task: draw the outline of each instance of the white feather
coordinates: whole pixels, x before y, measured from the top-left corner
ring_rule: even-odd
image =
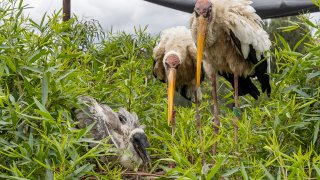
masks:
[[[261,57],[262,53],[261,52],[257,50],[256,53],[256,58],[259,60],[257,61],[261,60]]]
[[[251,45],[258,52],[262,52],[267,51],[271,48],[271,43],[269,39],[269,36],[265,30],[261,26],[262,21],[260,17],[256,14],[254,8],[249,5],[253,2],[246,0],[219,0],[218,4],[224,3],[222,4],[232,4],[227,7],[227,12],[224,18],[229,29],[231,29],[235,35],[241,42],[241,49],[244,56],[247,57],[247,50],[246,45]],[[261,59],[261,54],[259,58],[258,53],[256,58]],[[212,1],[215,2],[215,0]]]
[[[242,43],[241,44],[241,50],[243,55],[245,59],[247,59],[249,54],[250,49],[248,44]]]

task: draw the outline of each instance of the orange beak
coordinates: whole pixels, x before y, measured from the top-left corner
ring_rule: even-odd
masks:
[[[200,86],[201,68],[202,58],[203,60],[203,54],[205,38],[208,24],[208,21],[202,16],[201,15],[198,19],[197,35],[197,69],[196,73],[197,87],[198,89]]]
[[[169,69],[168,82],[168,125],[170,125],[172,120],[173,115],[174,97],[175,86],[176,76],[176,70],[175,68],[171,68]]]

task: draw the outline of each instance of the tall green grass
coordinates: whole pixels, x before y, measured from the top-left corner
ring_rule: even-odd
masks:
[[[125,170],[115,164],[104,164],[99,157],[110,155],[112,147],[103,141],[95,148],[90,148],[88,144],[94,140],[87,138],[90,127],[82,130],[77,128],[77,123],[71,113],[78,95],[90,95],[114,108],[121,106],[137,113],[142,123],[146,125],[146,131],[152,146],[149,150],[152,158],[152,166],[148,173],[166,172],[163,178],[188,179],[320,179],[320,140],[319,136],[320,116],[320,26],[301,16],[303,25],[295,24],[296,28],[313,28],[315,34],[305,34],[308,44],[302,44],[307,51],[303,54],[295,52],[295,47],[299,46],[302,41],[297,42],[296,46],[292,47],[279,35],[274,43],[275,51],[271,53],[276,62],[275,74],[271,74],[273,91],[270,98],[263,94],[257,102],[248,96],[241,98],[241,119],[239,123],[239,143],[235,145],[233,139],[233,113],[226,107],[232,100],[232,87],[221,78],[218,94],[221,101],[221,130],[217,140],[213,135],[211,86],[208,80],[203,84],[204,97],[200,107],[206,158],[206,165],[201,165],[201,152],[196,127],[194,107],[177,107],[176,128],[174,136],[171,135],[171,128],[166,125],[166,85],[159,82],[152,76],[152,50],[158,39],[148,34],[146,28],[136,28],[133,34],[122,32],[104,32],[97,21],[80,21],[76,17],[67,22],[61,22],[60,12],[50,15],[44,15],[41,22],[37,23],[24,15],[23,1],[11,0],[0,3],[0,158],[0,178],[11,179],[70,179],[95,177],[102,179],[122,179]],[[212,157],[212,145],[218,140],[218,157]],[[176,166],[170,169],[168,163]],[[217,162],[212,166],[214,158]],[[290,26],[288,30],[295,30]]]

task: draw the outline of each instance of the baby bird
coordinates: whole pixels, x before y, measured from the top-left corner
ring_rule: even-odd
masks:
[[[134,170],[151,162],[148,154],[146,148],[150,147],[147,137],[143,129],[139,124],[139,121],[136,113],[131,113],[127,111],[123,108],[119,108],[118,114],[116,113],[108,106],[104,104],[100,104],[94,99],[90,97],[86,96],[80,96],[78,99],[78,104],[80,108],[75,110],[76,117],[79,122],[78,126],[81,128],[84,128],[94,123],[95,124],[90,131],[90,134],[94,140],[101,140],[107,137],[110,137],[109,143],[113,145],[117,150],[117,158],[106,158],[109,160],[118,161],[124,167],[131,170]],[[97,144],[91,144],[91,146],[95,146]]]

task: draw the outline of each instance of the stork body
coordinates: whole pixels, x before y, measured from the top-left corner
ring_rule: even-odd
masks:
[[[196,88],[196,56],[197,50],[194,42],[192,38],[190,30],[182,26],[170,28],[162,31],[159,42],[155,48],[153,52],[154,64],[154,76],[163,82],[168,82],[168,99],[169,105],[168,116],[168,122],[170,122],[172,118],[174,92],[175,88],[182,96],[191,101],[195,102],[197,94],[197,99],[201,100],[201,90]],[[202,74],[202,79],[204,76]]]
[[[235,100],[235,111],[238,111],[238,95],[242,95],[249,94],[257,99],[260,93],[256,86],[255,86],[249,77],[256,77],[260,83],[263,91],[269,95],[271,91],[269,80],[269,76],[266,74],[267,70],[267,61],[258,62],[264,58],[262,53],[270,49],[271,43],[268,35],[261,26],[261,18],[256,14],[254,9],[250,6],[251,0],[197,0],[194,11],[191,18],[191,26],[193,38],[197,42],[198,50],[197,59],[198,71],[203,57],[204,57],[203,65],[206,73],[212,80],[215,117],[215,133],[218,134],[219,121],[218,112],[218,106],[216,88],[216,75],[218,74],[226,78],[233,86],[235,90],[234,96]],[[235,140],[237,143],[237,134],[238,128],[235,121]],[[200,72],[197,71],[198,86],[199,84],[199,76]],[[216,143],[214,149],[214,155],[216,152]]]
[[[80,108],[75,110],[76,117],[79,122],[78,126],[81,128],[84,128],[94,123],[96,123],[90,131],[91,137],[98,141],[103,139],[107,137],[111,137],[108,143],[113,145],[117,150],[117,157],[110,157],[104,158],[109,161],[119,161],[121,165],[127,168],[132,170],[138,168],[143,165],[150,161],[148,154],[146,150],[149,146],[148,141],[143,129],[139,125],[138,117],[135,113],[131,113],[122,108],[119,108],[119,112],[115,113],[109,106],[103,104],[99,104],[96,100],[90,97],[86,96],[81,96],[78,100]],[[96,146],[96,144],[91,144],[91,146]]]

